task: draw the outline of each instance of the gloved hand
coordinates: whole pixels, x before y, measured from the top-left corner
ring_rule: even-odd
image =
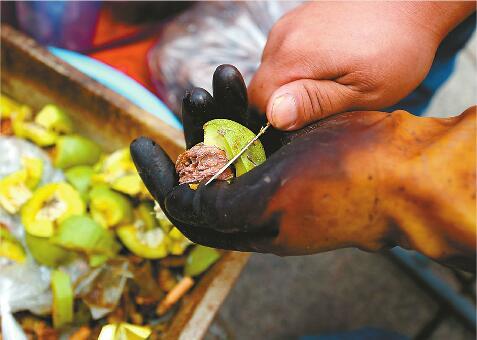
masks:
[[[433,258],[443,261],[460,261],[468,266],[475,258],[475,107],[457,117],[449,119],[420,118],[403,111],[397,111],[391,114],[380,112],[351,112],[329,117],[291,135],[270,131],[264,135],[264,145],[268,151],[279,148],[261,165],[229,183],[216,181],[206,186],[202,184],[195,191],[187,185],[179,185],[174,164],[160,147],[148,138],[142,137],[131,143],[131,154],[144,183],[172,222],[192,241],[214,247],[245,251],[270,252],[282,255],[300,255],[353,246],[372,251],[395,245],[416,249]],[[183,116],[187,148],[203,140],[202,124],[210,119],[221,117],[232,118],[255,129],[260,125],[260,118],[247,109],[246,89],[239,72],[231,66],[222,66],[215,72],[213,82],[214,98],[203,89],[195,89],[184,97]]]

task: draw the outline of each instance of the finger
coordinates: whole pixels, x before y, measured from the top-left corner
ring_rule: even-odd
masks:
[[[163,204],[165,198],[178,183],[178,178],[176,173],[174,164],[161,147],[149,138],[145,137],[140,137],[131,143],[130,148],[131,157],[143,182],[148,190],[154,198],[164,209]]]
[[[177,221],[174,225],[191,241],[195,243],[210,247],[228,250],[263,252],[261,245],[268,241],[272,237],[267,234],[262,232],[256,232],[252,233],[240,232],[231,234],[219,232],[211,229],[205,228],[185,226],[178,222]]]
[[[273,126],[281,130],[295,130],[323,118],[336,113],[352,110],[357,101],[357,97],[354,91],[348,87],[331,80],[318,80],[302,79],[283,85],[274,91],[267,105],[267,117]]]
[[[206,186],[201,184],[196,190],[192,190],[186,185],[175,187],[165,199],[165,208],[172,217],[183,224],[203,228],[208,228],[227,233],[238,232],[254,232],[266,229],[272,229],[278,225],[275,220],[276,216],[266,216],[267,207],[275,192],[280,186],[282,175],[288,172],[283,170],[286,165],[286,158],[282,157],[280,149],[266,162],[249,172],[235,179],[230,183],[219,181],[214,182]]]
[[[224,64],[217,67],[213,76],[213,95],[218,107],[222,118],[233,120],[241,124],[246,125],[246,117],[248,106],[247,89],[243,78],[240,72],[234,65]]]
[[[251,130],[256,133],[268,122],[264,112],[260,112],[257,108],[248,106],[248,100],[247,89],[243,77],[237,68],[232,65],[224,64],[217,67],[213,76],[213,89],[214,99],[220,109],[220,115],[224,118],[233,120],[247,127]]]
[[[203,141],[203,125],[208,121],[215,118],[218,118],[217,113],[217,107],[213,97],[203,88],[195,88],[190,92],[186,92],[182,102],[182,119],[187,149]]]

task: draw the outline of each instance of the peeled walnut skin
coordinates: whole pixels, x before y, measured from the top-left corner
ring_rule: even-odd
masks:
[[[175,165],[176,171],[179,176],[179,184],[190,183],[198,183],[209,179],[219,171],[228,161],[228,160],[224,151],[214,146],[210,146],[199,143],[183,153],[179,155]],[[216,180],[228,180],[234,177],[232,169],[229,166]]]

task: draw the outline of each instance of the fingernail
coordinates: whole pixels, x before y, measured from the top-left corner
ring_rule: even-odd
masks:
[[[271,123],[277,128],[281,129],[285,129],[291,127],[296,123],[297,119],[297,111],[295,97],[289,94],[284,94],[274,99],[272,106],[271,117],[272,121]]]

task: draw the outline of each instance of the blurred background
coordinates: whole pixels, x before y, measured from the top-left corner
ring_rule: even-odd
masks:
[[[248,82],[259,64],[262,50],[271,27],[284,13],[299,5],[300,1],[272,2],[105,2],[48,1],[44,2],[2,2],[2,21],[18,28],[49,48],[51,52],[180,130],[180,100],[185,90],[193,86],[211,89],[211,76],[217,65],[224,63],[235,64]],[[297,338],[307,335],[337,335],[336,339],[345,338],[340,332],[363,329],[377,328],[397,333],[396,338],[435,339],[475,339],[475,276],[445,268],[418,255],[398,249],[384,254],[369,254],[352,248],[313,256],[284,258],[254,254],[214,321],[207,335],[206,339],[282,339]],[[477,99],[476,66],[477,39],[473,30],[475,23],[475,14],[468,23],[471,27],[456,58],[446,60],[446,71],[436,93],[412,112],[416,114],[443,117],[458,113],[475,104]]]

